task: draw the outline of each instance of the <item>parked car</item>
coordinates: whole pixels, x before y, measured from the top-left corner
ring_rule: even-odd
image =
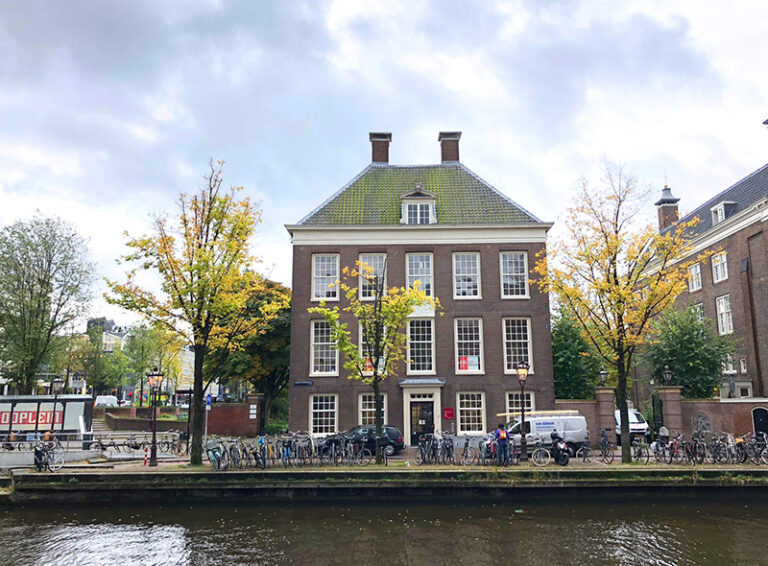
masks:
[[[118,407],[119,403],[117,397],[113,395],[98,395],[94,402],[94,407]]]
[[[646,438],[646,442],[651,443],[650,432],[650,427],[641,413],[635,409],[629,409],[629,418],[630,438],[633,440],[638,437],[644,436]],[[621,423],[620,410],[615,410],[615,417],[617,445],[621,445]]]
[[[551,444],[551,432],[556,429],[568,445],[573,455],[582,446],[589,443],[589,436],[586,418],[576,411],[558,412],[535,411],[530,414],[526,414],[526,440],[528,447],[532,446],[537,438],[541,438],[541,443],[545,445]],[[507,428],[516,445],[520,446],[521,438],[521,427],[522,423],[518,417],[508,423]]]
[[[373,453],[376,449],[375,434],[375,426],[369,425],[361,425],[353,428],[343,433],[346,436],[351,437],[357,440],[363,438],[365,447]],[[383,449],[386,450],[388,455],[396,454],[405,448],[403,436],[399,429],[393,426],[385,425],[384,429],[387,439],[383,445]]]

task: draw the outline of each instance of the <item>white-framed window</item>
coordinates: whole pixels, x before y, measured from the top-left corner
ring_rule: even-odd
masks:
[[[454,252],[453,257],[454,295],[454,299],[481,298],[480,256],[479,252]]]
[[[524,362],[529,364],[529,372],[533,373],[531,337],[531,326],[529,318],[505,318],[502,320],[503,328],[503,332],[505,356],[505,373],[510,374],[515,373],[515,368],[516,364]]]
[[[500,252],[500,259],[501,283],[501,298],[528,298],[529,294],[528,285],[528,277],[527,252]]]
[[[420,281],[420,289],[425,292],[427,296],[433,297],[433,255],[430,253],[406,253],[406,268],[407,284],[410,289],[414,286],[415,281]]]
[[[711,261],[712,265],[713,281],[716,283],[728,279],[727,256],[727,252],[721,252],[712,256]]]
[[[742,398],[745,397],[752,397],[752,390],[751,385],[747,385],[749,386],[740,387],[739,389],[738,396]]]
[[[733,355],[727,354],[723,362],[722,370],[724,374],[734,374],[736,373]]]
[[[457,318],[455,321],[455,330],[456,374],[463,374],[471,373],[475,374],[484,372],[483,358],[482,319],[478,318]]]
[[[407,340],[408,374],[431,374],[435,373],[434,364],[434,319],[410,319],[408,325]]]
[[[739,362],[740,368],[740,373],[745,374],[747,373],[747,359],[745,358],[740,358]]]
[[[361,273],[359,277],[359,282],[360,296],[361,300],[373,300],[375,297],[377,282],[383,277],[383,286],[386,291],[386,275],[385,271],[386,261],[386,253],[366,253],[359,256],[360,268]],[[365,268],[362,264],[366,264],[371,271],[367,271],[368,277],[363,277],[363,271]]]
[[[372,350],[366,335],[365,334],[362,324],[359,324],[359,344],[361,356],[366,359],[364,371],[365,375],[373,375],[373,367],[372,358],[373,360]],[[383,370],[385,361],[383,352],[379,360],[379,371]]]
[[[688,284],[689,292],[693,292],[702,289],[701,270],[700,263],[697,262],[689,267],[689,273]]]
[[[724,203],[721,203],[711,209],[712,218],[712,222],[713,226],[718,224],[724,220],[725,220],[725,207]]]
[[[484,434],[486,430],[485,421],[484,393],[480,392],[459,392],[457,395],[457,434],[479,435]]]
[[[704,307],[703,303],[699,302],[700,303],[695,303],[692,308],[695,308],[697,312],[696,313],[699,319],[703,319],[705,315],[704,314]]]
[[[411,202],[405,204],[406,210],[406,223],[410,225],[429,224],[431,223],[432,213],[432,203],[409,203]]]
[[[339,279],[339,254],[312,254],[312,301],[325,300],[333,301],[338,300],[339,295],[338,288],[336,284]]]
[[[375,425],[375,398],[373,393],[359,393],[359,415],[358,424],[365,426],[368,425]],[[383,409],[383,424],[388,425],[388,414],[387,393],[383,393],[379,395],[382,397]]]
[[[311,352],[310,369],[312,375],[338,375],[338,352],[335,341],[332,339],[331,328],[328,322],[321,320],[313,320],[311,323]]]
[[[338,430],[338,394],[312,394],[310,398],[309,408],[310,412],[309,417],[309,426],[310,434],[315,435],[327,435],[336,433]]]
[[[724,295],[716,298],[716,306],[718,330],[721,335],[731,334],[733,331],[733,327],[731,306],[730,295]]]
[[[515,392],[506,392],[506,405],[508,413],[517,413],[521,411],[521,395],[519,391]],[[526,391],[523,396],[526,413],[535,410],[535,394],[532,392]]]

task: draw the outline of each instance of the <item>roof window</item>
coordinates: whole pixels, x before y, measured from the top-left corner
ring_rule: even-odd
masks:
[[[420,225],[433,224],[437,222],[435,208],[436,195],[433,193],[424,189],[420,184],[416,184],[414,188],[400,196],[402,201],[401,224],[416,225]]]

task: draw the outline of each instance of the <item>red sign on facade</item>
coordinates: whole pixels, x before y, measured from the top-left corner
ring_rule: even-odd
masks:
[[[454,418],[454,408],[450,407],[445,407],[443,410],[443,416],[445,420],[453,420]]]

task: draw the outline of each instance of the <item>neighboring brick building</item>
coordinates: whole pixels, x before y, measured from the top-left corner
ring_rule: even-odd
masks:
[[[698,305],[704,315],[715,320],[720,334],[732,334],[738,344],[738,352],[724,369],[720,390],[722,398],[765,397],[768,393],[768,164],[746,177],[700,206],[680,220],[700,219],[695,229],[693,257],[706,249],[716,252],[706,263],[695,264],[690,270],[688,290],[676,300],[681,307],[690,303]],[[666,186],[657,204],[660,230],[665,229],[677,222],[677,200]]]
[[[459,132],[441,132],[439,138],[443,162],[436,165],[402,166],[388,164],[390,133],[370,133],[373,161],[355,178],[297,224],[286,227],[292,236],[293,254],[292,343],[290,397],[290,428],[323,435],[373,421],[373,398],[370,387],[348,378],[341,359],[330,342],[327,324],[306,311],[323,298],[331,304],[344,298],[328,285],[339,277],[342,268],[361,260],[373,266],[387,265],[387,286],[403,286],[417,279],[442,303],[442,317],[424,309],[409,321],[409,362],[383,384],[386,422],[403,430],[407,444],[420,432],[454,430],[461,434],[480,434],[496,427],[496,414],[519,408],[519,387],[512,365],[525,360],[531,364],[527,401],[530,408],[554,409],[549,298],[528,282],[529,270],[538,252],[545,250],[547,232],[551,225],[538,219],[459,163]],[[445,419],[444,409],[454,409],[455,420]],[[352,317],[344,313],[351,328],[355,326]]]

